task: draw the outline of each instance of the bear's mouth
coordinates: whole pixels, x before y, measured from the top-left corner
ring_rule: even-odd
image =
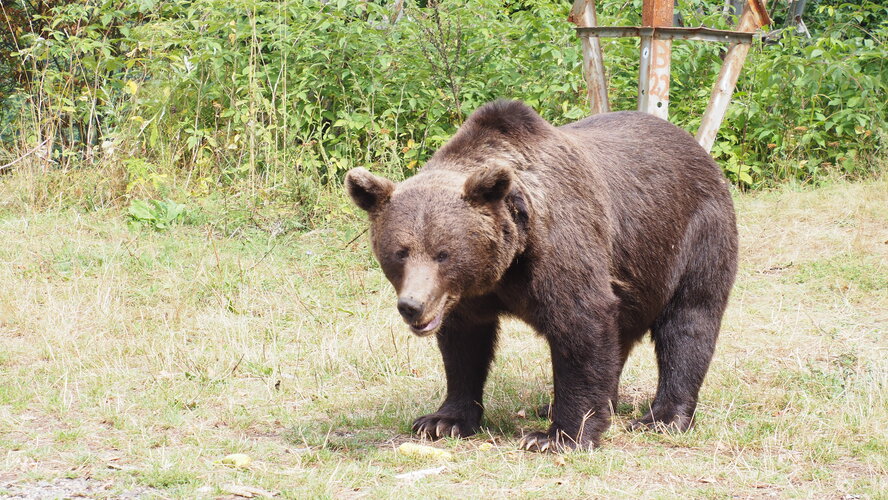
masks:
[[[432,321],[424,324],[409,325],[412,332],[419,336],[425,336],[430,334],[440,327],[440,326],[443,321],[444,312],[443,308]]]
[[[416,335],[422,337],[430,335],[438,330],[443,322],[447,307],[448,302],[445,298],[442,302],[440,309],[432,320],[424,323],[410,324],[409,325],[410,330]]]

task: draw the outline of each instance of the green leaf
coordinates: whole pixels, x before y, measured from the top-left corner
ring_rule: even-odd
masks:
[[[148,221],[152,220],[154,217],[151,206],[145,200],[133,200],[128,208],[128,213],[137,220]]]

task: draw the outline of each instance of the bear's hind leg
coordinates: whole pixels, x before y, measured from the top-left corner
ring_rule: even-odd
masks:
[[[713,355],[727,298],[727,292],[707,290],[700,281],[686,277],[684,281],[698,286],[682,285],[651,328],[658,365],[658,385],[656,395],[647,414],[631,423],[631,429],[651,428],[657,430],[673,430],[686,431],[692,426],[699,392]]]
[[[434,413],[422,416],[415,420],[412,426],[413,431],[420,436],[432,439],[447,437],[466,437],[474,434],[479,430],[483,408],[482,403],[483,389],[494,353],[498,327],[498,321],[478,324],[460,318],[457,312],[446,319],[441,331],[437,335],[438,345],[442,354],[447,380],[447,395],[441,407]]]

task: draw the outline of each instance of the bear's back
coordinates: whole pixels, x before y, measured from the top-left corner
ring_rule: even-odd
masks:
[[[574,138],[581,147],[588,148],[595,157],[597,168],[604,170],[611,181],[622,181],[626,177],[651,184],[662,182],[678,187],[675,181],[680,180],[682,185],[690,182],[693,187],[714,189],[716,185],[725,184],[721,171],[709,154],[703,149],[689,133],[671,123],[646,113],[630,111],[622,111],[596,115],[559,127],[559,131]],[[716,190],[727,193],[726,188]]]
[[[596,115],[558,128],[568,142],[586,152],[586,162],[569,165],[561,165],[556,168],[573,170],[576,178],[586,178],[584,170],[592,169],[610,197],[609,202],[615,222],[629,230],[640,222],[649,229],[653,217],[673,226],[687,220],[705,204],[715,204],[732,213],[732,205],[726,179],[712,157],[684,130],[662,119],[640,112],[614,112]]]

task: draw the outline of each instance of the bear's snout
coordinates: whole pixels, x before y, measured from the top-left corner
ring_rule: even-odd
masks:
[[[408,297],[403,297],[398,299],[397,308],[398,310],[406,322],[412,324],[418,321],[422,316],[424,305],[416,300]]]
[[[410,295],[403,295],[399,297],[397,308],[412,332],[417,335],[422,337],[435,333],[442,324],[446,309],[446,295],[437,301],[434,300],[422,302],[414,298],[416,296]]]

